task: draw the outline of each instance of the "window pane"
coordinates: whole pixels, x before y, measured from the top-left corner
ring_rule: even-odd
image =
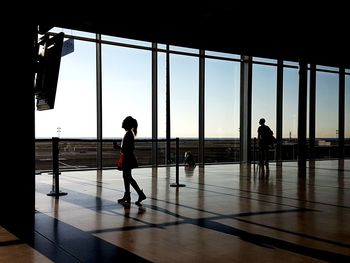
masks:
[[[43,111],[36,111],[35,115],[36,133],[36,137],[45,138],[49,138],[54,136],[82,138],[83,137],[96,138],[96,69],[95,65],[96,61],[95,52],[96,47],[94,43],[75,40],[75,51],[61,58],[61,62],[58,82],[54,109]],[[59,134],[56,132],[60,130]]]
[[[170,57],[170,115],[171,129],[171,138],[179,137],[181,145],[180,150],[180,161],[186,151],[191,151],[196,162],[198,162],[198,98],[199,76],[198,78],[199,70],[199,59],[196,57],[191,57],[180,55],[171,54]]]
[[[135,45],[146,47],[151,47],[151,42],[142,41],[131,39],[124,38],[111,36],[106,35],[102,35],[101,38],[103,40],[120,43],[126,44]]]
[[[164,53],[158,52],[158,106],[157,104],[158,111],[158,138],[162,138],[162,139],[166,138],[166,53]]]
[[[167,46],[166,44],[159,44],[158,42],[157,47],[159,49],[161,49],[166,50]]]
[[[188,48],[184,47],[174,46],[169,46],[170,50],[172,51],[187,52],[185,53],[199,54],[199,49]]]
[[[198,76],[198,58],[179,55],[170,55],[170,78],[171,100],[171,137],[192,138],[198,138],[198,87],[199,83]]]
[[[272,63],[276,64],[277,62],[277,60],[276,59],[272,59],[257,57],[253,57],[253,61],[260,62],[268,63]]]
[[[283,78],[283,132],[282,136],[283,140],[283,144],[282,146],[283,152],[282,159],[287,160],[291,160],[296,159],[296,147],[298,135],[298,96],[299,78],[298,69],[285,68]]]
[[[259,125],[259,118],[265,118],[266,122],[265,124],[271,128],[276,135],[276,132],[276,81],[276,67],[272,66],[260,65],[253,65],[252,95],[252,137],[257,137],[257,132]]]
[[[333,73],[317,72],[316,75],[316,158],[324,158],[335,157],[337,153],[337,147],[338,139],[337,141],[338,131],[338,107],[339,99],[338,101],[339,87],[339,75]]]
[[[213,59],[206,59],[205,82],[205,146],[205,162],[218,162],[239,161],[239,154],[240,150],[239,141],[239,129],[240,121],[239,117],[240,109],[240,64],[237,62],[225,61]]]
[[[205,55],[212,56],[227,58],[238,59],[240,59],[241,56],[240,55],[225,53],[219,52],[209,51],[205,51]]]
[[[284,61],[284,65],[289,66],[299,67],[299,63],[298,62],[290,61]]]
[[[317,65],[316,67],[317,69],[326,70],[334,71],[339,72],[339,68],[335,67],[331,67],[327,66]]]
[[[102,62],[103,112],[103,134],[104,138],[108,137],[110,138],[123,137],[125,132],[121,127],[123,119],[129,115],[137,119],[138,123],[138,138],[150,138],[152,133],[151,96],[151,52],[143,50],[107,45],[102,45]]]
[[[272,131],[276,136],[276,102],[277,70],[277,66],[269,66],[265,65],[253,64],[252,87],[252,124],[251,137],[255,138],[259,137],[257,132],[259,125],[259,121],[262,117],[266,120],[265,125],[269,126]],[[271,160],[275,159],[274,151],[270,151],[269,155],[269,159]],[[254,153],[253,158],[256,158],[256,153]]]
[[[91,38],[95,39],[96,38],[96,34],[82,31],[75,30],[63,28],[54,27],[48,32],[58,33],[63,32],[65,34],[75,36],[82,37]]]

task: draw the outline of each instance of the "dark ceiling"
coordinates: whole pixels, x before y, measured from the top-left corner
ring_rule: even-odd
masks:
[[[298,5],[295,1],[284,1],[280,4],[265,2],[254,3],[250,1],[196,1],[197,5],[189,5],[190,1],[129,1],[124,2],[114,1],[100,1],[93,5],[86,5],[82,8],[66,8],[60,12],[56,10],[55,14],[47,14],[40,12],[38,23],[43,26],[54,26],[141,40],[223,52],[297,61],[304,59],[309,63],[332,66],[344,66],[350,69],[349,15],[344,4],[324,4],[315,2],[315,6],[310,7],[305,4]]]

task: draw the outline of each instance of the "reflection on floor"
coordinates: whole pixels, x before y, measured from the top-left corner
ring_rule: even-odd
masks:
[[[236,164],[224,165],[209,165],[191,170],[180,167],[180,183],[186,187],[169,187],[175,180],[175,168],[141,168],[134,170],[133,174],[148,197],[141,208],[133,204],[129,207],[125,207],[115,202],[123,195],[123,184],[121,172],[116,170],[94,171],[64,172],[60,175],[60,190],[69,194],[58,199],[46,195],[52,188],[52,175],[44,174],[36,176],[36,244],[32,251],[24,244],[1,237],[0,245],[0,262],[183,262],[350,262],[350,160],[340,160],[311,162],[305,170],[297,169],[296,163],[271,164],[269,169]],[[25,261],[8,260],[15,251],[31,254]],[[138,200],[136,193],[132,192],[132,201]]]

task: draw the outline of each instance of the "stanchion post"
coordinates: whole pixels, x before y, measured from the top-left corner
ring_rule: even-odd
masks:
[[[66,195],[67,195],[67,193],[59,191],[59,173],[60,175],[59,168],[59,138],[57,137],[53,137],[52,140],[52,159],[53,177],[53,181],[54,187],[52,187],[52,191],[46,195],[51,196],[55,196],[57,199],[59,196]]]
[[[187,185],[183,184],[180,184],[179,181],[179,139],[177,136],[176,141],[176,183],[173,183],[169,185],[172,187],[183,187]]]
[[[253,144],[253,156],[254,170],[255,172],[256,162],[256,139],[257,141],[256,137],[254,137]]]

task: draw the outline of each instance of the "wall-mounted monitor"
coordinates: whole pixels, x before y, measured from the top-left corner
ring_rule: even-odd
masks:
[[[37,110],[46,110],[55,108],[54,107],[60,66],[62,49],[64,36],[64,32],[62,32],[53,36],[46,34],[38,41],[38,52],[37,67],[35,79],[35,84],[36,106]]]

